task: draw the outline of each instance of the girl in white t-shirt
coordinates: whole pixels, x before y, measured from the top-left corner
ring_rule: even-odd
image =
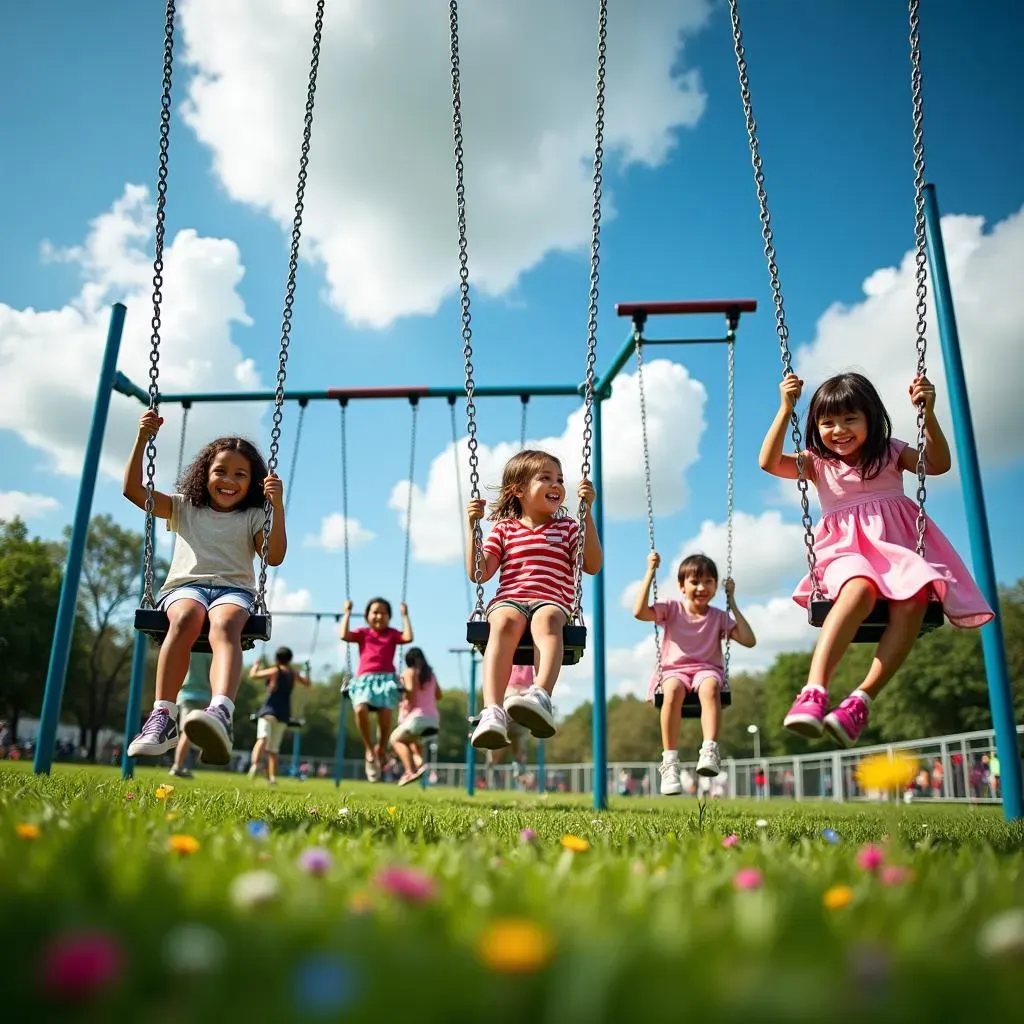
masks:
[[[152,490],[152,515],[168,521],[168,529],[177,535],[168,576],[157,597],[157,605],[167,613],[169,626],[158,657],[154,707],[141,730],[128,747],[129,756],[158,756],[176,745],[178,736],[176,695],[189,667],[191,650],[208,617],[212,660],[210,668],[211,702],[207,708],[190,712],[182,723],[187,736],[201,751],[205,764],[229,765],[233,746],[232,719],[242,664],[241,634],[254,605],[256,589],[253,561],[262,548],[265,522],[264,502],[269,500],[273,511],[268,541],[268,565],[281,565],[287,548],[281,479],[269,472],[260,452],[244,438],[221,437],[204,446],[182,474],[174,495]],[[124,472],[123,493],[134,505],[145,510],[148,491],[143,480],[143,458],[149,439],[155,437],[163,421],[153,409],[141,416],[138,434]]]
[[[661,725],[663,748],[661,793],[674,796],[682,792],[678,747],[683,699],[690,690],[697,692],[700,702],[703,740],[697,766],[698,775],[713,777],[721,770],[717,740],[721,713],[720,691],[724,683],[722,642],[727,637],[746,647],[754,647],[756,637],[734,601],[734,580],[725,580],[726,600],[732,615],[709,604],[718,589],[718,572],[715,563],[703,554],[690,555],[683,559],[678,570],[678,583],[683,598],[649,604],[649,592],[661,558],[654,551],[648,557],[648,567],[633,611],[637,620],[657,623],[663,627],[660,666],[656,666],[649,685],[647,699],[653,703],[661,696]]]

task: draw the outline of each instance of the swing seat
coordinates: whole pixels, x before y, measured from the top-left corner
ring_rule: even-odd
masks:
[[[305,719],[294,718],[286,721],[285,724],[287,728],[300,730],[304,728],[305,724]],[[249,715],[250,722],[257,723],[260,717],[255,711]]]
[[[701,715],[701,707],[699,697],[695,691],[691,690],[686,695],[681,706],[681,719],[699,719]],[[731,689],[720,690],[720,702],[722,709],[731,706],[732,700]],[[654,698],[654,707],[660,711],[664,701],[663,692],[657,691]]]
[[[880,598],[858,628],[853,638],[852,643],[878,643],[889,623],[889,603],[887,599]],[[920,636],[940,628],[944,622],[943,604],[935,598],[930,598],[918,634]],[[808,607],[808,623],[818,629],[822,626],[833,605],[832,600],[811,600]]]
[[[169,621],[165,611],[158,609],[137,609],[135,613],[134,627],[136,631],[147,634],[153,643],[159,647],[165,638],[169,628]],[[267,642],[271,635],[271,615],[267,615],[250,615],[243,629],[241,637],[241,646],[243,650],[252,650],[258,642]],[[209,641],[209,620],[207,616],[199,635],[192,647],[193,653],[212,653]]]
[[[582,657],[586,646],[586,627],[581,625],[567,624],[563,629],[563,651],[562,666],[570,666],[578,664]],[[467,643],[474,647],[481,655],[485,652],[489,637],[489,623],[484,620],[470,620],[467,624]],[[516,649],[513,660],[514,665],[534,665],[534,644],[529,630],[525,630]]]

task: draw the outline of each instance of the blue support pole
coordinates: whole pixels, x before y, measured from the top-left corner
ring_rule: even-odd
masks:
[[[34,757],[34,773],[49,773],[51,769],[77,609],[77,599],[94,493],[126,311],[124,304],[116,303],[112,308],[105,348],[99,374],[93,417],[87,442],[74,519],[59,599]]]
[[[539,740],[537,746],[537,770],[538,774],[537,783],[537,788],[538,794],[544,794],[546,789],[545,745],[543,740]]]
[[[121,765],[121,773],[123,781],[134,778],[134,759],[127,754],[128,746],[139,728],[141,723],[142,692],[144,680],[148,637],[143,633],[137,631],[134,636],[130,683],[126,710]],[[145,545],[143,545],[141,579],[140,602],[145,596]],[[155,518],[151,525],[152,549],[156,550]]]
[[[604,810],[608,807],[607,786],[606,673],[605,668],[605,600],[604,569],[602,563],[602,570],[595,575],[592,590],[594,605],[592,617],[591,638],[594,668],[594,683],[592,737],[594,771],[593,788],[593,805],[596,810]],[[602,404],[605,394],[603,390],[597,390],[593,409],[592,468],[593,484],[598,494],[591,511],[594,526],[599,537],[603,537],[602,411]]]
[[[473,796],[475,792],[475,782],[476,760],[475,750],[471,742],[471,736],[467,734],[465,759],[467,772],[466,791],[468,796]],[[471,652],[470,660],[468,706],[468,718],[475,717],[476,707],[476,684],[477,658],[475,652]]]
[[[925,212],[928,252],[937,320],[949,394],[953,430],[959,462],[974,572],[979,588],[992,608],[997,611],[997,618],[980,629],[998,757],[1001,767],[1002,802],[1005,820],[1011,821],[1023,819],[1021,759],[1001,623],[998,618],[999,596],[977,452],[941,229],[940,213],[933,184],[925,186]]]
[[[339,719],[336,745],[334,769],[334,782],[336,787],[340,786],[343,772],[346,742],[347,712],[347,699],[346,694],[343,690],[340,697]]]

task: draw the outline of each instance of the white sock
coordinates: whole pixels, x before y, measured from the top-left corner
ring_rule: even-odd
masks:
[[[701,749],[713,750],[717,748],[718,745],[716,740],[705,739],[702,743]]]
[[[211,702],[211,706],[221,706],[228,712],[229,717],[233,717],[235,706],[233,701],[225,696],[221,695],[217,695],[212,698]]]
[[[170,716],[172,720],[177,721],[178,715],[178,706],[173,702],[161,700],[154,700],[153,710],[165,710]]]
[[[678,750],[663,750],[663,763],[677,762],[679,759]]]
[[[864,702],[866,706],[870,706],[871,702],[871,697],[862,690],[858,688],[853,691],[849,696],[861,699]]]

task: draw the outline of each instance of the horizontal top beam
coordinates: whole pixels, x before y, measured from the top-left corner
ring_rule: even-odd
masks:
[[[323,391],[285,390],[284,400],[305,403],[312,401],[340,401],[378,399],[404,399],[411,402],[417,402],[422,399],[444,399],[453,401],[466,397],[465,387],[432,387],[407,385],[403,386],[348,388],[329,388]],[[516,397],[526,401],[531,397],[580,397],[580,385],[547,385],[493,386],[481,385],[474,389],[475,398]],[[167,393],[158,395],[158,403],[181,404],[220,402],[273,402],[276,398],[273,390],[245,392]]]
[[[693,301],[620,303],[616,304],[616,314],[621,317],[674,315],[754,313],[757,308],[757,301],[753,299],[723,299],[719,300],[703,300]]]
[[[343,613],[339,611],[325,612],[298,610],[299,611],[285,610],[276,611],[271,608],[270,613],[274,618],[285,617],[328,619],[340,622]],[[362,614],[353,611],[350,618],[361,619]]]

